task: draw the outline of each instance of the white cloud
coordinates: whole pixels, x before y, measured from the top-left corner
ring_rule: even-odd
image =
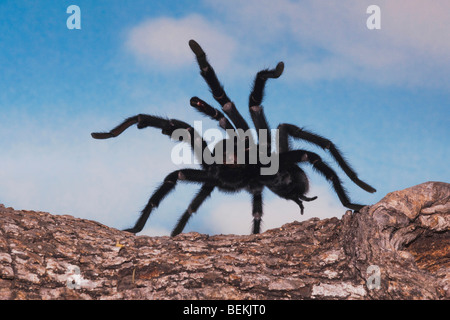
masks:
[[[189,65],[195,61],[194,56],[188,45],[188,41],[192,39],[196,40],[204,49],[208,48],[207,54],[214,59],[214,67],[220,70],[226,67],[232,57],[235,47],[234,39],[222,32],[219,27],[199,15],[193,14],[180,19],[165,17],[147,20],[130,30],[127,40],[126,45],[129,50],[138,57],[139,61],[145,65],[154,67],[175,68],[179,68],[185,65]]]
[[[447,40],[450,33],[450,25],[448,22],[450,18],[450,2],[443,0],[438,0],[430,2],[424,2],[419,0],[397,1],[385,1],[382,2],[384,22],[383,26],[387,31],[387,36],[391,38],[391,44],[402,48],[411,54],[418,53],[424,54],[431,59],[437,59],[441,62],[449,62],[448,55],[450,51],[450,41]]]
[[[214,66],[222,75],[232,63],[234,70],[240,70],[239,75],[249,76],[255,74],[255,68],[272,66],[282,59],[286,64],[285,79],[309,81],[341,79],[348,78],[388,85],[437,86],[449,86],[450,61],[447,57],[450,47],[447,37],[450,32],[450,26],[447,22],[450,17],[450,2],[442,0],[426,3],[419,1],[391,1],[381,0],[376,3],[381,9],[381,30],[368,30],[366,24],[369,14],[365,11],[372,2],[359,0],[318,2],[313,0],[297,2],[287,0],[271,1],[252,0],[244,1],[231,0],[219,2],[208,1],[213,14],[204,17],[196,13],[180,18],[165,17],[146,20],[129,31],[126,46],[142,64],[154,68],[176,69],[194,62],[194,57],[187,44],[190,39],[195,39],[203,46]]]
[[[450,61],[448,57],[450,46],[448,39],[450,32],[450,2],[445,0],[426,2],[416,0],[392,1],[382,0],[375,2],[381,9],[381,30],[368,30],[366,26],[367,15],[366,10],[374,1],[305,1],[295,2],[287,0],[273,1],[250,0],[245,2],[234,0],[220,2],[208,1],[212,9],[217,11],[222,17],[228,31],[236,36],[241,44],[239,51],[247,55],[244,59],[249,60],[262,52],[279,56],[286,61],[286,78],[308,80],[346,78],[361,79],[365,81],[389,84],[435,86],[449,85]]]

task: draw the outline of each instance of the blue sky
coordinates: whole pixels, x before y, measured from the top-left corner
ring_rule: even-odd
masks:
[[[282,122],[292,123],[328,137],[339,147],[362,179],[375,187],[378,193],[369,194],[352,184],[326,153],[314,146],[298,141],[293,145],[319,153],[340,175],[353,201],[371,204],[381,199],[386,193],[429,181],[450,181],[449,158],[450,54],[450,6],[448,1],[337,1],[159,1],[4,1],[0,2],[0,120],[0,202],[17,209],[38,210],[96,220],[109,226],[121,229],[132,226],[151,194],[168,173],[179,168],[171,162],[170,153],[175,144],[157,130],[130,128],[118,138],[101,141],[90,138],[90,132],[109,130],[128,116],[145,113],[177,118],[190,122],[204,120],[203,127],[216,127],[216,123],[202,118],[188,105],[190,96],[198,96],[216,106],[203,80],[187,43],[189,39],[196,39],[206,51],[229,95],[249,121],[246,103],[253,78],[257,71],[284,61],[286,70],[280,78],[268,82],[264,104],[266,114],[273,128]],[[209,233],[248,233],[251,228],[251,207],[249,194],[226,195],[215,192],[192,219],[185,230]],[[300,216],[296,205],[265,193],[264,229],[276,227],[291,221],[320,217],[341,216],[346,211],[323,178],[304,165],[312,183],[310,196],[318,195],[319,199],[305,205],[305,216]],[[194,185],[180,185],[152,214],[142,234],[167,235],[195,193]],[[369,30],[366,26],[367,6],[377,4],[381,10],[381,30]],[[69,30],[66,25],[68,5],[77,4],[81,10],[81,30]]]

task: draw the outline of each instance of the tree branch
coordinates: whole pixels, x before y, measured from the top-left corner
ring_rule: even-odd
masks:
[[[363,208],[360,213],[346,212],[342,219],[335,218],[320,220],[315,218],[302,222],[294,222],[258,235],[239,236],[235,235],[219,235],[211,236],[195,233],[188,233],[173,237],[159,237],[137,236],[102,225],[96,222],[67,216],[58,216],[42,212],[20,211],[0,205],[0,299],[450,299],[450,185],[442,182],[429,182],[411,188],[391,193],[376,204]]]

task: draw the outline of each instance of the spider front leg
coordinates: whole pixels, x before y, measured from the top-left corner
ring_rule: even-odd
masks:
[[[214,180],[211,179],[206,172],[202,170],[188,169],[181,169],[173,172],[167,175],[160,187],[153,193],[144,209],[141,212],[141,214],[134,227],[124,230],[132,233],[136,233],[140,232],[143,228],[151,213],[154,208],[158,207],[160,203],[175,187],[179,179],[180,180],[189,182],[206,183],[204,182],[214,183]]]
[[[319,155],[309,151],[303,150],[293,150],[280,154],[280,164],[284,163],[309,162],[313,167],[317,171],[325,177],[332,185],[342,204],[346,207],[353,210],[358,211],[364,207],[364,205],[351,203],[349,198],[345,190],[342,185],[341,181],[333,169],[332,169],[324,162],[322,160]],[[311,198],[313,200],[315,199]]]
[[[233,123],[237,129],[241,129],[247,131],[249,127],[245,120],[236,108],[233,102],[229,98],[226,94],[216,75],[214,70],[207,60],[205,52],[203,50],[197,42],[193,40],[189,40],[189,45],[191,49],[194,53],[196,57],[198,64],[200,68],[201,74],[210,89],[215,100],[221,104],[222,109],[227,115]]]
[[[279,62],[275,69],[270,70],[268,69],[258,72],[255,78],[252,91],[249,97],[249,104],[248,104],[251,117],[255,127],[258,136],[260,139],[260,130],[265,130],[266,136],[266,146],[263,146],[263,150],[265,147],[269,155],[271,151],[271,138],[270,129],[264,113],[263,107],[261,105],[263,98],[264,94],[264,90],[266,82],[269,78],[276,78],[280,77],[284,69],[284,62]]]
[[[128,118],[123,122],[108,132],[103,132],[91,133],[91,136],[96,139],[106,139],[116,137],[119,135],[129,127],[135,123],[140,130],[147,127],[152,127],[160,129],[164,135],[171,136],[177,129],[186,130],[186,133],[181,136],[190,141],[184,141],[186,142],[190,142],[192,150],[197,158],[202,164],[203,168],[208,165],[204,162],[204,153],[209,151],[207,144],[203,139],[198,132],[196,132],[192,126],[182,121],[174,119],[166,119],[150,115],[140,114],[139,115]],[[177,136],[177,138],[181,138]]]
[[[138,123],[138,119],[139,115],[131,117],[128,118],[120,124],[108,132],[97,132],[91,133],[91,136],[95,139],[106,139],[115,137],[119,135],[129,127],[137,123]]]
[[[219,126],[225,130],[233,130],[235,129],[228,119],[224,116],[222,112],[215,108],[209,105],[209,104],[197,97],[192,97],[190,100],[190,105],[200,112],[206,115],[212,119],[217,121],[219,122]]]
[[[195,197],[190,204],[188,208],[181,217],[178,221],[177,225],[176,225],[171,234],[171,236],[175,236],[181,233],[186,225],[192,214],[196,212],[202,203],[209,197],[213,190],[214,190],[215,186],[213,185],[204,184],[197,195]]]
[[[174,119],[165,119],[160,117],[149,115],[144,114],[140,114],[135,116],[128,118],[120,124],[108,132],[97,132],[91,133],[91,136],[96,139],[106,139],[116,137],[135,123],[140,130],[147,127],[152,127],[161,129],[163,134],[170,136],[176,129],[188,129],[193,128],[185,122]]]
[[[283,72],[284,68],[284,62],[279,62],[275,69],[268,69],[258,72],[255,78],[252,91],[249,97],[249,107],[253,106],[257,106],[261,105],[263,98],[264,94],[264,90],[266,82],[269,78],[275,79],[280,77]]]
[[[189,45],[191,49],[194,53],[196,57],[202,76],[208,85],[211,91],[214,98],[223,106],[230,101],[218,79],[213,68],[209,63],[206,57],[205,53],[199,44],[194,40],[190,40]]]

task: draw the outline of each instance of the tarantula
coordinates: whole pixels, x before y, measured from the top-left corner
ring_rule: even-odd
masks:
[[[294,201],[300,208],[300,213],[303,214],[304,208],[302,201],[312,201],[318,197],[306,197],[309,187],[308,177],[297,163],[307,162],[330,182],[344,207],[359,211],[364,205],[351,203],[339,177],[316,153],[301,149],[291,150],[289,143],[290,137],[304,140],[329,151],[338,164],[353,182],[366,191],[372,193],[376,190],[358,178],[356,173],[344,159],[338,149],[330,140],[291,124],[285,123],[279,125],[276,131],[277,135],[276,151],[271,152],[271,140],[269,128],[261,104],[263,98],[266,81],[270,78],[279,78],[284,70],[284,63],[280,61],[274,69],[266,69],[257,73],[249,99],[249,112],[257,133],[258,142],[253,141],[251,135],[242,134],[250,129],[247,123],[226,94],[213,69],[209,63],[203,50],[196,41],[190,40],[189,45],[195,56],[200,69],[200,73],[206,82],[215,100],[221,105],[223,113],[197,97],[191,97],[190,105],[203,114],[217,121],[222,129],[235,134],[219,142],[211,151],[203,139],[193,127],[183,121],[142,114],[130,117],[108,132],[92,133],[94,139],[105,139],[115,137],[135,123],[139,129],[149,127],[160,128],[163,134],[170,136],[177,130],[186,133],[194,154],[200,158],[201,169],[183,169],[174,171],[167,175],[162,183],[149,199],[134,227],[125,230],[136,234],[142,230],[153,209],[159,206],[160,202],[174,189],[178,181],[200,183],[201,187],[171,233],[172,237],[182,232],[191,216],[210,195],[215,188],[225,192],[235,192],[246,189],[252,196],[252,210],[253,220],[252,233],[259,233],[263,213],[262,192],[265,186],[281,198]],[[278,160],[278,171],[262,175],[262,169],[268,169],[268,164],[261,161],[263,156],[276,155]],[[201,155],[206,153],[226,160],[208,163]],[[237,161],[238,145],[244,146],[245,162]],[[257,161],[248,162],[250,152],[256,150],[258,157]],[[233,148],[223,151],[223,146],[231,140]],[[261,132],[268,134],[267,139],[261,139]]]

